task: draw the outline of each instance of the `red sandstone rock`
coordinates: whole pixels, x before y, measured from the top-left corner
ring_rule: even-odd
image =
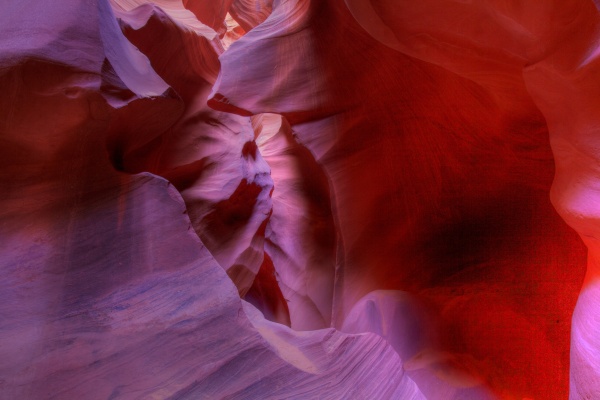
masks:
[[[276,1],[98,0],[87,2],[59,0],[50,7],[14,0],[0,6],[0,184],[3,193],[0,215],[0,263],[5,278],[0,282],[0,392],[8,398],[344,398],[409,399],[566,398],[577,399],[598,397],[598,296],[596,88],[598,12],[591,1],[577,0],[559,2],[451,1],[396,2],[284,0]],[[585,249],[578,237],[560,220],[552,205],[589,248],[588,271],[575,313],[569,359],[569,323],[583,276]]]
[[[250,31],[221,57],[222,69],[209,103],[213,107],[243,115],[266,112],[282,114],[289,121],[298,141],[309,149],[329,180],[337,234],[337,269],[333,312],[335,325],[339,327],[355,302],[374,289],[393,289],[411,292],[437,315],[441,337],[440,350],[453,355],[457,368],[480,377],[502,396],[545,398],[567,396],[569,321],[582,275],[584,251],[578,239],[557,217],[547,198],[554,171],[545,120],[530,96],[521,72],[528,58],[534,60],[557,46],[553,40],[570,31],[563,24],[576,13],[596,15],[575,2],[554,7],[539,4],[503,9],[499,1],[475,5],[461,2],[407,3],[380,2],[374,11],[386,25],[381,38],[381,22],[372,19],[352,2],[350,10],[363,26],[354,23],[354,18],[341,2],[284,1],[279,3],[259,30]],[[557,15],[556,30],[543,22]],[[525,24],[531,33],[523,36],[519,24]],[[398,44],[385,40],[397,36]],[[538,47],[547,42],[547,51]]]

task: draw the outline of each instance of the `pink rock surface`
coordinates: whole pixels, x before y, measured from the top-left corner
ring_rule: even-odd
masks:
[[[36,2],[10,0],[0,5],[0,263],[0,398],[15,399],[285,399],[600,399],[600,344],[596,314],[600,306],[597,186],[597,33],[600,15],[593,1],[457,1],[273,0],[112,0]]]
[[[581,2],[511,6],[502,2],[444,2],[398,3],[338,2],[279,1],[261,28],[248,32],[221,56],[222,70],[209,102],[215,108],[240,114],[280,113],[289,121],[298,141],[310,150],[329,180],[336,228],[336,270],[332,316],[335,326],[341,326],[356,301],[376,289],[404,290],[414,295],[436,315],[441,343],[438,350],[451,356],[453,367],[485,381],[501,397],[562,398],[568,396],[569,321],[582,277],[585,253],[579,240],[558,218],[548,199],[554,171],[545,114],[523,77],[523,68],[565,44],[565,49],[590,48],[569,41],[577,15],[596,18],[597,12]],[[367,5],[378,19],[364,11]]]
[[[150,60],[155,69],[181,97],[183,111],[175,123],[143,145],[132,146],[123,141],[128,139],[120,131],[122,122],[128,124],[128,114],[115,124],[114,132],[115,142],[112,149],[113,157],[122,170],[130,172],[148,171],[169,179],[182,194],[195,230],[222,267],[226,269],[243,296],[249,288],[263,261],[264,226],[271,210],[270,192],[273,186],[269,173],[269,167],[255,150],[254,135],[249,118],[215,111],[206,106],[206,99],[218,72],[218,55],[223,50],[215,32],[201,23],[178,2],[168,2],[165,9],[142,2],[115,2],[116,13],[127,36]]]
[[[273,210],[267,226],[265,252],[272,261],[277,272],[281,290],[289,309],[292,328],[300,330],[318,329],[332,325],[331,321],[335,268],[335,226],[331,209],[329,187],[327,178],[311,153],[303,146],[298,143],[287,121],[276,114],[262,114],[252,119],[258,135],[257,140],[258,149],[270,167],[275,189],[272,196]]]
[[[345,319],[341,330],[348,333],[373,332],[382,337],[393,347],[404,362],[405,371],[418,386],[425,397],[431,399],[465,400],[470,399],[492,399],[497,398],[485,386],[481,380],[450,367],[453,355],[438,351],[436,347],[438,339],[433,320],[424,307],[413,295],[399,291],[384,291],[380,290],[369,293],[358,301]]]
[[[120,67],[111,68],[103,60],[102,46],[80,54],[99,61],[89,72],[80,57],[54,64],[52,59],[33,60],[27,55],[12,56],[0,79],[7,94],[0,98],[4,156],[0,175],[3,192],[0,235],[2,239],[2,279],[0,390],[3,398],[69,399],[226,398],[234,399],[326,398],[365,397],[423,399],[415,384],[403,373],[400,358],[383,339],[373,334],[347,335],[331,328],[300,334],[282,325],[265,321],[261,313],[240,299],[235,285],[198,238],[179,192],[166,180],[148,173],[129,175],[115,170],[109,161],[116,162],[111,143],[117,130],[123,135],[155,135],[153,120],[146,121],[139,114],[142,104],[148,113],[169,114],[170,97],[143,98],[159,78],[147,80],[148,87],[128,87],[118,70],[126,68],[128,82],[145,82],[139,75],[151,70],[146,58],[138,52],[123,52]],[[88,3],[86,11],[114,23],[81,25],[83,37],[110,35],[126,43],[107,4]],[[107,100],[120,93],[116,90],[129,91],[131,102],[120,102],[118,109]],[[78,18],[67,13],[62,21],[53,21],[67,29]],[[123,121],[137,118],[139,132],[132,132]],[[180,113],[174,113],[169,122],[176,127]],[[139,137],[124,143],[138,145],[144,141]]]

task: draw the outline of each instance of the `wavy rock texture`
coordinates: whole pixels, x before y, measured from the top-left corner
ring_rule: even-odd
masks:
[[[597,37],[600,15],[593,1],[506,1],[226,0],[56,0],[51,7],[36,2],[10,0],[0,5],[0,240],[0,399],[525,399],[600,399],[600,338],[596,315],[600,305],[597,187]]]
[[[2,98],[2,131],[4,141],[2,231],[2,361],[0,369],[3,398],[55,398],[59,399],[154,398],[334,398],[362,397],[423,399],[415,384],[403,373],[400,358],[383,339],[373,334],[347,335],[331,328],[302,334],[279,324],[267,322],[259,311],[241,300],[231,280],[198,238],[179,194],[168,181],[148,173],[129,175],[115,171],[116,149],[121,150],[118,166],[125,168],[127,155],[154,138],[156,127],[149,115],[160,113],[175,128],[186,114],[186,98],[182,94],[183,108],[168,109],[169,97],[148,98],[157,82],[168,88],[156,74],[145,82],[144,73],[152,70],[146,57],[135,51],[120,53],[116,67],[101,46],[101,37],[119,38],[120,49],[134,49],[117,28],[117,22],[107,3],[89,3],[85,11],[105,22],[80,25],[79,35],[93,38],[97,47],[83,47],[76,57],[63,60],[33,60],[27,55],[12,56],[1,78],[7,95]],[[132,21],[143,26],[157,16],[173,18],[174,13],[147,6],[132,10]],[[73,22],[82,21],[64,1],[64,16],[53,16],[52,22],[68,30]],[[105,78],[135,100],[119,103],[119,109],[102,97],[120,94],[114,87],[102,83]],[[97,61],[92,72],[85,69],[87,60]],[[45,18],[35,7],[23,11],[37,12],[37,21]],[[149,86],[131,87],[126,82],[145,83]],[[249,162],[240,151],[242,168]],[[227,132],[235,138],[238,132]]]
[[[172,2],[164,10],[155,5],[126,2],[115,2],[118,16],[125,33],[132,42],[148,56],[153,66],[181,97],[184,109],[176,123],[144,146],[133,147],[124,143],[119,123],[115,124],[113,157],[125,172],[149,171],[169,179],[181,193],[186,203],[193,224],[200,237],[220,264],[226,269],[242,295],[249,289],[262,262],[265,223],[270,211],[270,193],[272,185],[268,166],[254,150],[254,134],[249,119],[215,111],[206,106],[206,98],[218,72],[218,54],[222,49],[215,32],[198,22],[190,12]]]
[[[260,152],[271,167],[271,175],[276,189],[273,193],[273,210],[267,229],[265,252],[279,274],[279,285],[288,305],[292,327],[301,330],[316,329],[331,325],[331,318],[335,271],[335,226],[331,209],[329,187],[327,178],[311,153],[295,139],[290,126],[281,116],[273,114],[261,114],[253,120],[258,134],[257,143]]]
[[[288,120],[299,141],[310,150],[330,181],[337,235],[336,276],[332,313],[335,326],[341,326],[354,303],[374,289],[407,290],[429,307],[439,325],[437,349],[451,366],[485,381],[500,397],[567,398],[569,321],[582,276],[585,254],[579,240],[557,217],[547,197],[554,173],[545,114],[523,78],[523,69],[563,43],[569,44],[569,29],[582,26],[573,22],[574,12],[594,18],[598,15],[585,4],[573,3],[520,6],[501,2],[467,3],[463,2],[379,3],[371,11],[380,17],[376,20],[355,4],[281,1],[260,28],[249,32],[221,56],[222,70],[209,103],[216,108],[244,115],[265,112],[280,113]],[[390,43],[377,34],[382,32],[400,43]]]

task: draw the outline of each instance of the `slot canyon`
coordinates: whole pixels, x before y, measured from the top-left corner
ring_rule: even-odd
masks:
[[[262,399],[401,400],[600,400],[600,0],[104,0],[2,0],[0,8],[0,400]]]

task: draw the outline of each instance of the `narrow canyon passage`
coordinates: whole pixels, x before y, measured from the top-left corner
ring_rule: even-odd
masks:
[[[0,239],[0,350],[0,399],[78,399],[583,399],[600,397],[599,343],[595,312],[599,307],[597,222],[597,36],[600,14],[592,1],[516,1],[218,0],[56,0],[50,9],[33,1],[9,1],[0,7]]]

